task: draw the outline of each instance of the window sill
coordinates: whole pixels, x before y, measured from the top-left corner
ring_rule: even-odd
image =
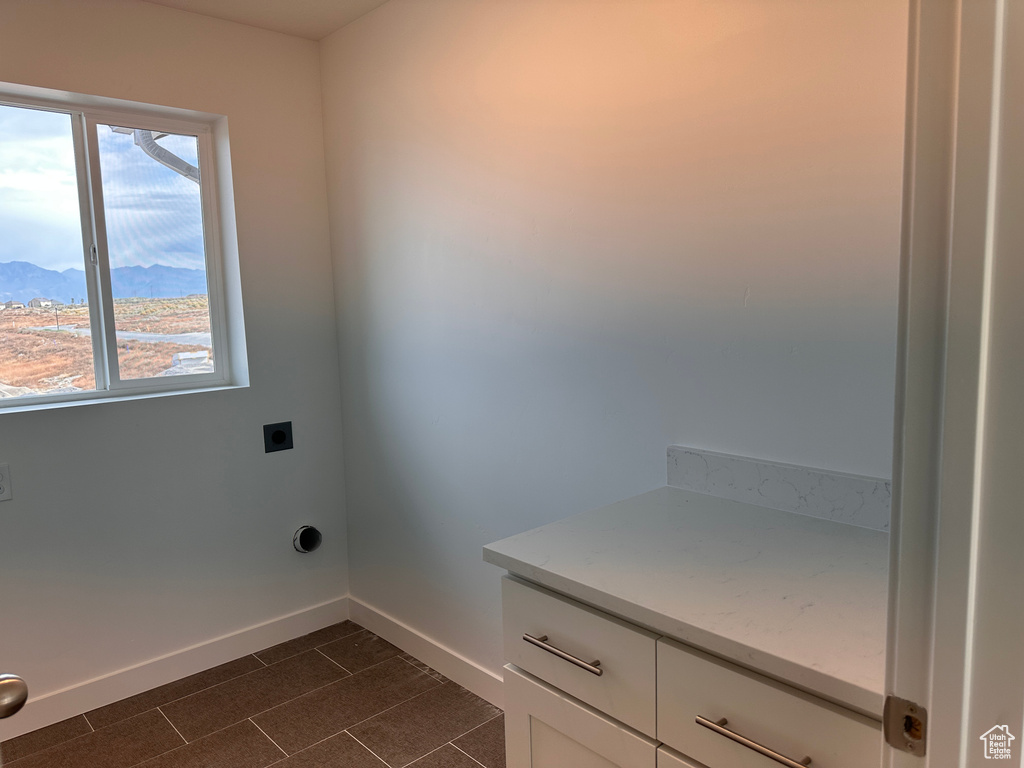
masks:
[[[218,392],[245,389],[249,387],[248,383],[240,384],[219,384],[206,385],[119,394],[103,391],[78,393],[71,396],[50,396],[61,399],[52,399],[44,395],[30,398],[0,398],[0,417],[6,414],[68,408],[100,404],[131,402],[193,394]]]

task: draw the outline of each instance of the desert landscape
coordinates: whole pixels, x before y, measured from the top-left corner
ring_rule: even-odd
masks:
[[[90,335],[90,307],[81,304],[56,307],[0,310],[0,397],[90,390],[95,388],[92,341]],[[210,351],[209,343],[181,343],[180,334],[200,334],[209,339],[210,329],[208,298],[204,294],[179,298],[130,298],[113,300],[120,375],[122,379],[145,378],[166,375],[174,369],[174,354]]]

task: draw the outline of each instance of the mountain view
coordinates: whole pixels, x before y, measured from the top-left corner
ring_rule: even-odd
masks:
[[[67,304],[78,303],[84,298],[85,275],[83,270],[71,269],[60,271],[49,270],[27,262],[0,262],[0,303],[12,300],[25,303],[34,298],[45,298]],[[177,268],[158,265],[149,267],[119,267],[110,270],[113,298],[175,298],[196,294],[207,294],[206,270]]]

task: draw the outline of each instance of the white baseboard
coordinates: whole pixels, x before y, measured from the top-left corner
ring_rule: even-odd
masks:
[[[0,740],[6,740],[171,682],[349,618],[349,599],[347,595],[225,635],[56,691],[30,698],[24,709],[14,717],[0,722]]]
[[[440,643],[374,607],[364,603],[355,598],[350,598],[349,609],[350,619],[420,660],[455,682],[499,708],[503,708],[504,700],[502,678]]]

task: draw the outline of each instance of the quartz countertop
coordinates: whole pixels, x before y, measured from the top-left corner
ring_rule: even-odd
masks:
[[[888,535],[883,532],[761,507],[668,486],[504,539],[484,547],[484,560],[529,580],[637,624],[880,719],[883,705],[887,600]]]

